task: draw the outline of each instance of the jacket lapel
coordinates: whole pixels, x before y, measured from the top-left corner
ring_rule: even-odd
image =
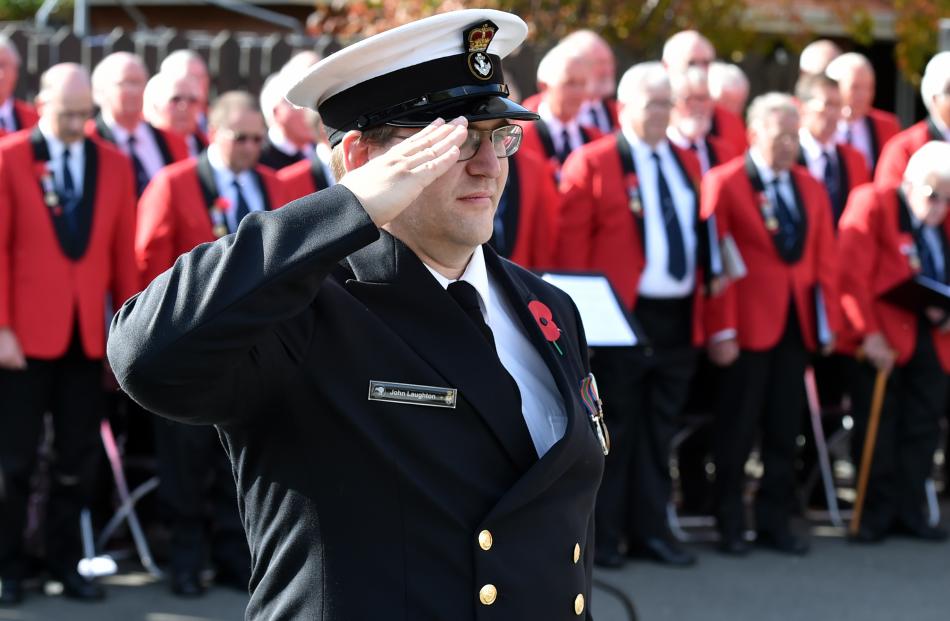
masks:
[[[401,337],[405,344],[430,365],[452,387],[456,388],[491,430],[517,468],[523,472],[537,462],[538,456],[521,411],[519,395],[515,391],[513,382],[480,332],[449,294],[441,287],[414,253],[400,241],[383,230],[379,240],[348,257],[346,261],[357,279],[346,280],[345,287],[366,305],[384,324]]]
[[[78,259],[84,255],[90,240],[97,193],[98,169],[98,151],[93,141],[88,138],[84,140],[84,155],[83,192],[79,205],[75,208],[78,210],[77,216],[76,255],[71,258]]]
[[[928,138],[928,140],[935,141],[944,141],[945,139],[943,134],[941,130],[939,129],[931,116],[927,116],[926,123]]]
[[[164,165],[167,165],[173,162],[173,159],[167,142],[163,134],[150,123],[146,123],[146,127],[150,132],[156,144],[160,151]]]
[[[614,134],[623,176],[623,184],[628,195],[635,192],[637,197],[627,196],[630,204],[636,203],[638,209],[630,209],[631,215],[634,221],[639,238],[644,257],[647,255],[645,225],[642,202],[642,194],[639,188],[639,184],[637,180],[637,187],[630,187],[630,178],[638,179],[635,161],[633,155],[631,146],[623,134],[619,131]]]
[[[114,135],[106,123],[101,113],[95,117],[95,125],[97,133],[104,139],[112,144],[116,144]]]

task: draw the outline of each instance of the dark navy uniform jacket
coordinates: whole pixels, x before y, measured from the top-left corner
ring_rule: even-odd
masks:
[[[348,189],[337,185],[275,211],[248,215],[235,234],[195,248],[125,305],[113,320],[108,354],[122,387],[145,408],[181,422],[216,425],[231,460],[252,557],[251,596],[246,619],[506,621],[589,619],[593,549],[593,509],[604,458],[580,395],[581,383],[588,372],[587,349],[577,311],[565,294],[485,248],[486,263],[557,382],[569,418],[565,435],[539,460],[523,418],[517,393],[479,329],[403,243],[377,228]],[[370,400],[369,383],[375,381],[458,389],[455,408]],[[534,299],[546,304],[562,332],[555,347],[545,337],[527,305]]]

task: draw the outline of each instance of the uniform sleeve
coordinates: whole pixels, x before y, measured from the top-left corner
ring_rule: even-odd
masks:
[[[840,272],[840,291],[839,295],[844,319],[852,329],[863,337],[881,330],[873,309],[872,286],[872,277],[876,270],[876,252],[878,242],[874,224],[874,205],[876,201],[872,186],[866,185],[856,189],[852,192],[839,224],[838,245],[839,261],[842,266],[848,266]]]
[[[341,259],[378,239],[380,233],[353,194],[343,186],[335,186],[271,212],[254,212],[243,219],[236,233],[197,247],[178,258],[172,268],[157,276],[145,290],[127,302],[113,319],[108,346],[108,357],[121,387],[146,409],[181,422],[225,424],[247,422],[250,412],[259,411],[276,382],[297,366],[309,339],[305,323],[314,319],[305,311],[313,301],[326,277]]]

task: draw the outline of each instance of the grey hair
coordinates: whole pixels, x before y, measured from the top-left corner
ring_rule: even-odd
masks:
[[[761,127],[762,123],[771,115],[777,113],[793,113],[796,117],[800,115],[794,97],[786,93],[772,91],[759,96],[752,100],[747,112],[747,127]]]
[[[623,74],[619,83],[617,92],[618,100],[625,103],[632,101],[637,95],[645,90],[653,88],[670,88],[670,82],[668,74],[662,63],[658,61],[649,61],[634,65]]]
[[[918,149],[910,158],[903,174],[903,180],[915,186],[926,182],[928,176],[935,175],[942,181],[950,181],[950,143],[943,141],[930,141]]]
[[[945,93],[950,82],[950,51],[945,51],[937,54],[927,63],[921,83],[921,95],[924,103],[929,113],[932,113],[932,101],[935,96]]]

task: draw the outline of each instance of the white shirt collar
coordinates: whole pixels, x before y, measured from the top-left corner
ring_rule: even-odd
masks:
[[[570,135],[580,131],[580,127],[576,118],[571,119],[565,123],[553,115],[546,101],[542,101],[539,105],[538,110],[538,114],[549,127],[551,135],[555,133],[559,134],[566,128]]]
[[[243,187],[252,182],[250,170],[242,171],[241,173],[235,174],[230,168],[226,166],[215,144],[212,143],[207,150],[208,161],[214,172],[219,192],[223,192],[226,188],[230,186],[235,179]]]
[[[0,106],[0,117],[9,122],[15,122],[14,105],[14,98],[11,94]]]
[[[689,149],[693,143],[688,138],[684,136],[676,126],[671,124],[667,130],[667,137],[669,141],[683,149]]]
[[[103,109],[102,116],[103,120],[107,127],[112,131],[115,143],[123,148],[127,145],[130,134],[124,127],[117,123],[112,115]],[[148,140],[146,125],[144,120],[140,120],[136,127],[131,133],[135,138],[137,143],[141,143],[144,140]]]
[[[789,181],[789,175],[788,171],[783,171],[777,174],[772,168],[767,165],[755,147],[749,147],[749,154],[758,172],[763,185],[769,185],[777,176],[780,183],[785,183]]]
[[[630,145],[633,150],[639,152],[643,158],[651,158],[654,151],[662,158],[668,155],[670,151],[669,142],[665,139],[660,141],[655,147],[647,144],[634,132],[628,128],[622,128],[622,133]]]
[[[458,280],[467,282],[473,286],[478,293],[483,305],[483,310],[487,310],[491,299],[490,296],[489,279],[482,246],[475,247],[475,249],[466,268]],[[453,281],[447,278],[428,265],[424,263],[425,266],[435,278],[440,285],[446,290]]]
[[[38,127],[47,145],[50,157],[50,161],[55,161],[61,158],[66,148],[63,142],[54,136],[50,127],[45,118],[41,118],[38,124]],[[69,145],[70,158],[77,162],[79,160],[75,159],[83,156],[83,144],[84,140],[78,140]]]
[[[814,135],[804,128],[800,128],[799,133],[799,138],[801,146],[809,160],[816,160],[823,154],[834,150],[835,144],[833,140],[823,144],[818,142]]]

